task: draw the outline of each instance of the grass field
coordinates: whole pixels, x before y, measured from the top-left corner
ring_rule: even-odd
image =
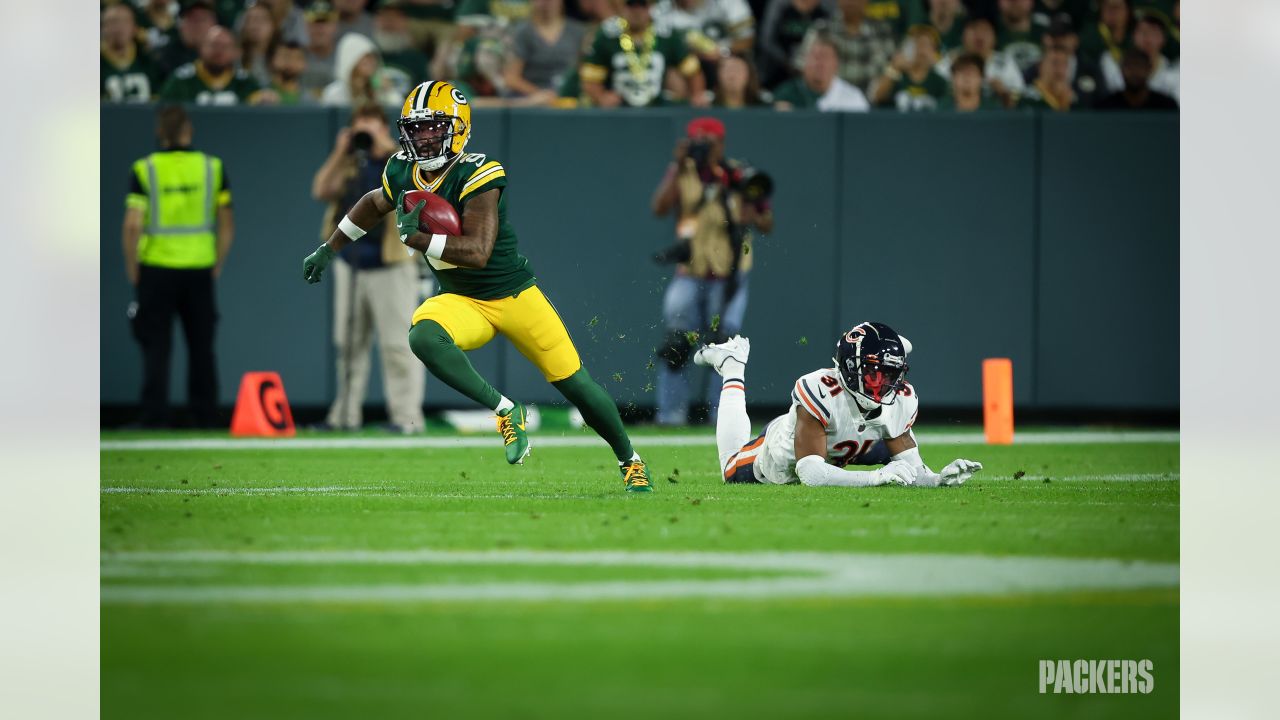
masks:
[[[965,487],[945,489],[724,486],[717,477],[712,436],[645,434],[636,439],[658,482],[656,494],[626,495],[605,446],[550,446],[558,432],[536,436],[529,465],[506,467],[499,447],[406,447],[364,436],[352,447],[244,447],[192,438],[105,434],[102,455],[102,709],[107,718],[494,718],[1171,717],[1178,704],[1178,446],[1176,442],[1087,442],[1069,434],[1006,448],[961,443],[968,437],[922,430],[923,456],[935,469],[957,456],[981,460],[987,468]],[[1147,695],[1041,695],[1037,679],[1039,659],[1152,659],[1155,690]]]

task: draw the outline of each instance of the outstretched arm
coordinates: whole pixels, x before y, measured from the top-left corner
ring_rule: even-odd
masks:
[[[304,260],[304,279],[309,283],[316,283],[320,281],[323,273],[335,255],[354,240],[364,235],[365,229],[374,227],[379,220],[393,209],[389,202],[383,196],[383,190],[379,188],[369,192],[360,198],[331,234],[328,240]]]
[[[891,458],[891,464],[904,464],[914,471],[914,479],[906,484],[929,487],[959,485],[971,478],[973,474],[982,469],[982,463],[962,459],[958,459],[944,467],[941,473],[935,473],[924,464],[913,436],[909,430],[900,436],[886,442]]]
[[[461,219],[463,234],[459,236],[434,235],[420,232],[415,233],[405,238],[404,242],[408,246],[456,266],[476,269],[485,267],[492,253],[498,233],[500,188],[494,188],[475,195],[467,202]]]

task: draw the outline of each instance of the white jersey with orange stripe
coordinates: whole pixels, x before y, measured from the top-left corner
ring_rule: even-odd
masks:
[[[825,428],[827,445],[827,462],[838,467],[854,464],[879,464],[887,461],[887,457],[877,457],[872,451],[878,442],[898,437],[909,431],[916,420],[919,405],[917,393],[910,384],[905,384],[893,402],[868,413],[863,411],[838,382],[835,369],[827,368],[809,373],[798,379],[792,391],[792,403],[788,412],[770,422],[755,464],[755,475],[760,481],[782,484],[800,481],[795,471],[795,427],[798,413],[806,413],[815,418]]]

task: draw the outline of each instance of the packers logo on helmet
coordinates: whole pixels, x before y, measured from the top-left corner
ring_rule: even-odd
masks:
[[[437,170],[462,153],[470,137],[470,108],[468,100],[458,88],[446,81],[427,81],[414,88],[406,97],[398,123],[399,141],[403,156],[425,170]]]

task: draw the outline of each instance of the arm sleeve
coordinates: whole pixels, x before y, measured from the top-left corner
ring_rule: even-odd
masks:
[[[732,0],[726,4],[726,33],[732,39],[740,39],[755,36],[755,21],[751,13],[751,9],[746,0]]]
[[[230,206],[232,202],[232,198],[229,177],[225,163],[224,161],[221,165],[221,185],[217,194],[216,203],[217,207],[225,207]]]
[[[672,42],[670,46],[669,55],[666,59],[669,66],[677,68],[680,73],[686,76],[691,76],[701,72],[701,65],[697,57],[689,51],[683,35],[675,34],[672,38]]]
[[[135,208],[145,211],[149,206],[149,196],[146,188],[144,188],[139,176],[138,167],[131,167],[129,181],[129,188],[125,202],[126,208]]]
[[[878,471],[848,471],[840,469],[828,464],[820,457],[816,455],[811,455],[800,459],[796,466],[796,472],[802,484],[809,486],[827,486],[864,487],[881,485],[886,483]]]
[[[597,31],[590,48],[585,55],[580,70],[580,79],[584,82],[591,82],[604,83],[608,75],[608,71],[611,60],[607,39],[602,29]]]
[[[390,179],[392,175],[391,170],[391,164],[395,161],[395,157],[393,156],[387,159],[381,178],[381,184],[384,198],[390,205],[395,206],[396,200],[397,189],[392,186]]]

